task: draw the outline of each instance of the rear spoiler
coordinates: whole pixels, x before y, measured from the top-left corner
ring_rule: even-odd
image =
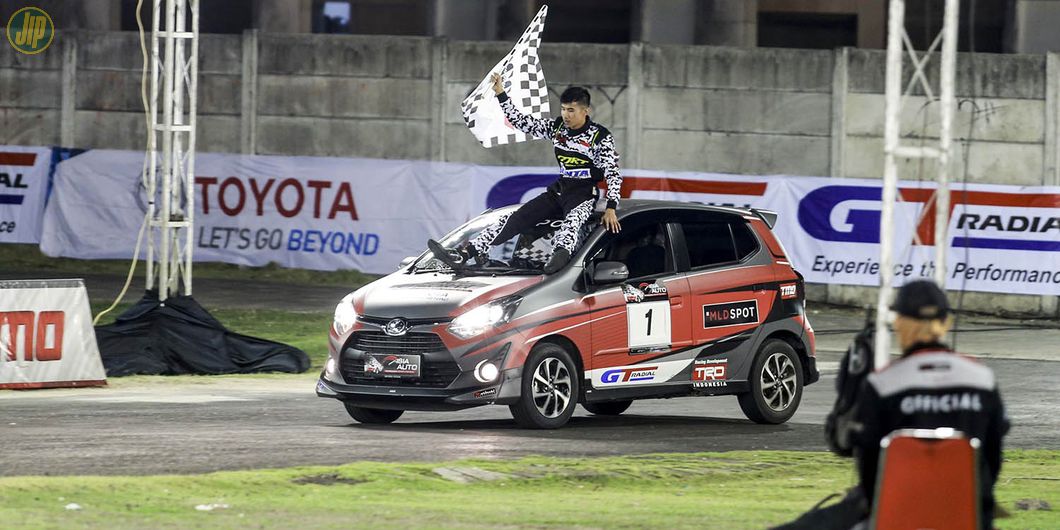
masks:
[[[778,216],[776,212],[768,210],[763,209],[751,208],[750,211],[765,222],[768,228],[771,229],[775,226]]]

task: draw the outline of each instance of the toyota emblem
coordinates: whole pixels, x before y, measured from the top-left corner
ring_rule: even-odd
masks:
[[[396,318],[391,320],[385,325],[384,330],[385,333],[390,336],[401,336],[406,334],[409,329],[409,324],[404,318]]]

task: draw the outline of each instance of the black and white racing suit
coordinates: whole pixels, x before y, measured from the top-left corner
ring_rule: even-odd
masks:
[[[615,148],[614,137],[606,128],[588,119],[581,128],[573,130],[564,126],[560,117],[553,120],[532,117],[520,112],[504,92],[496,96],[507,120],[512,126],[536,139],[551,139],[562,174],[545,192],[526,203],[510,215],[502,217],[495,223],[485,229],[470,242],[481,256],[488,255],[490,246],[500,244],[529,229],[544,219],[563,219],[561,226],[553,233],[552,248],[563,248],[573,254],[579,230],[593,212],[598,181],[606,181],[607,208],[616,208],[619,201],[622,179],[618,167],[619,155]]]

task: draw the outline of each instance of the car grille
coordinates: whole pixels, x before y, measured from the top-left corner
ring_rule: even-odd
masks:
[[[441,340],[435,333],[411,332],[401,336],[389,336],[382,332],[370,331],[359,331],[352,334],[344,349],[340,364],[340,372],[348,384],[364,384],[380,386],[444,388],[450,385],[459,374],[460,370]],[[381,354],[413,354],[421,356],[420,378],[386,378],[366,376],[364,372],[364,353]]]
[[[411,332],[401,336],[389,336],[382,332],[372,331],[360,331],[353,333],[347,344],[347,348],[352,348],[376,354],[422,354],[426,352],[447,351],[438,334],[423,332]]]

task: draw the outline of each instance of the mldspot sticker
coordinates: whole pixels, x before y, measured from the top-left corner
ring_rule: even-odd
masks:
[[[759,320],[758,304],[756,300],[734,302],[708,305],[703,305],[703,328],[720,327],[744,324],[757,324]]]

